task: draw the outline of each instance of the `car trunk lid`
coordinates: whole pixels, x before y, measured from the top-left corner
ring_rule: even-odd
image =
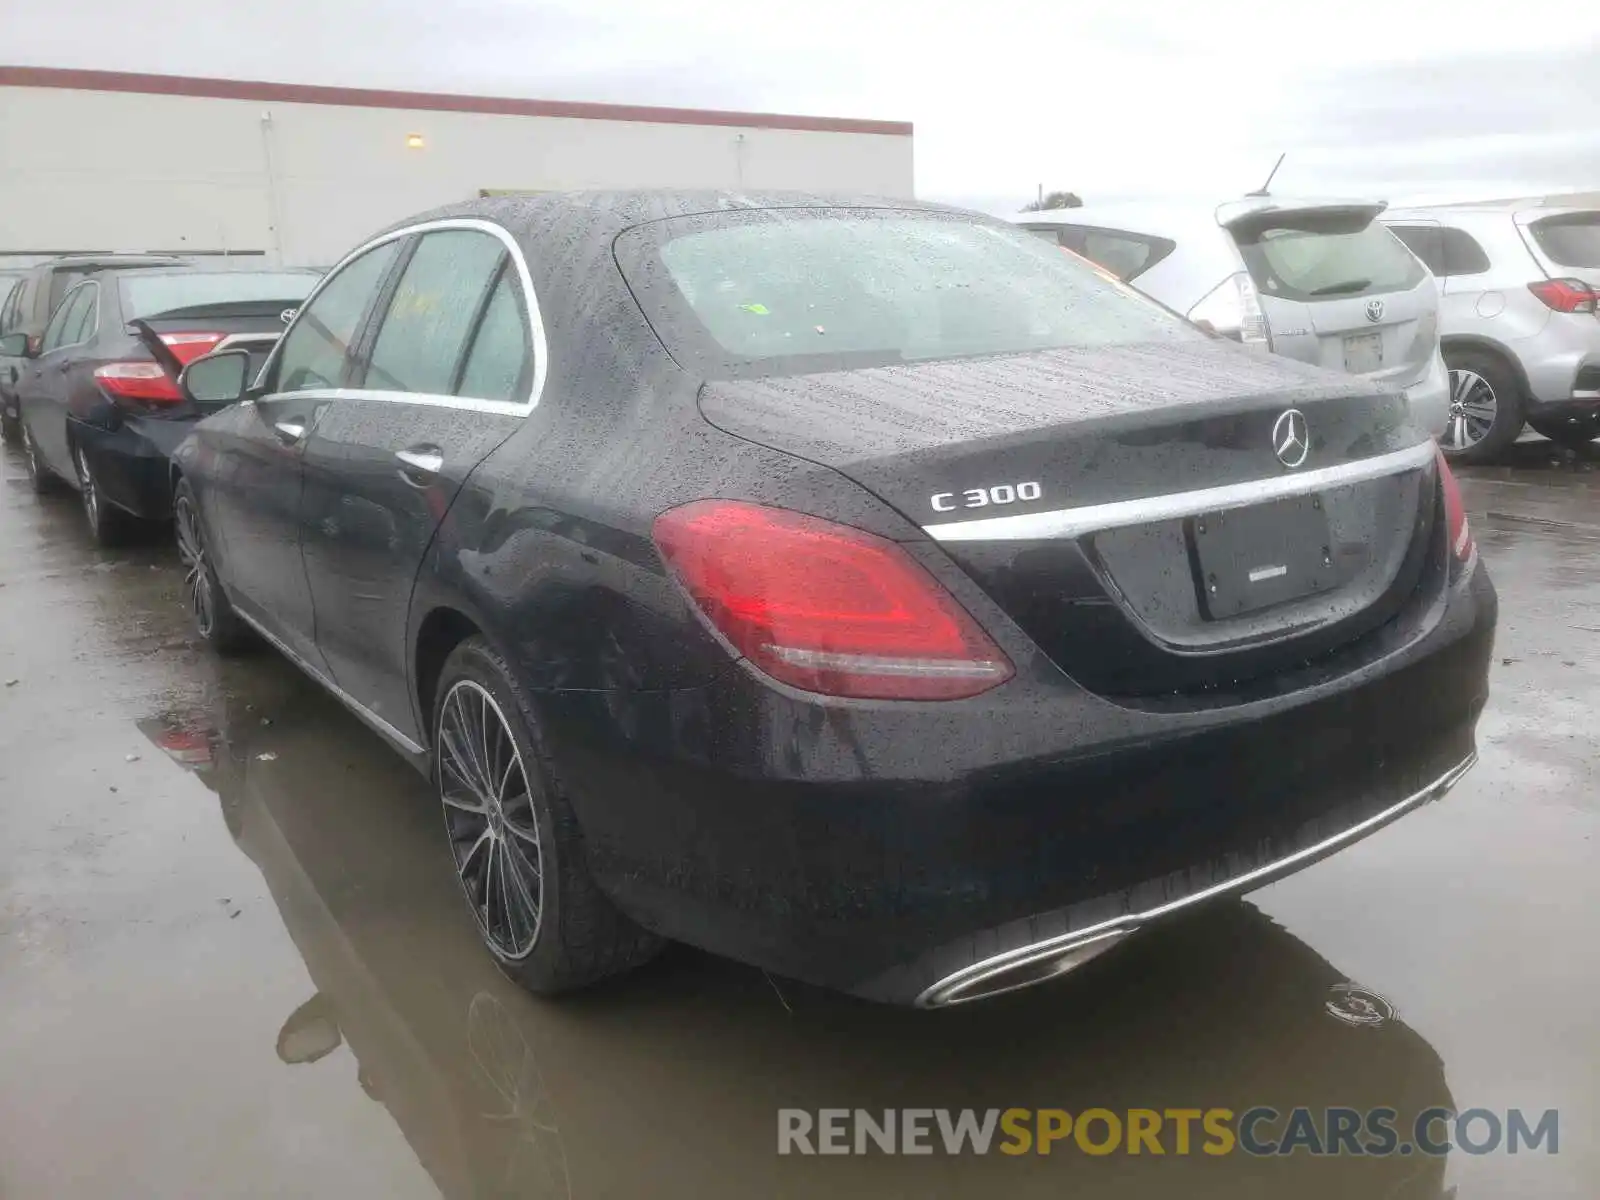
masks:
[[[880,497],[924,530],[1059,666],[1091,690],[1120,695],[1190,691],[1279,670],[1373,629],[1415,588],[1433,512],[1432,445],[1411,426],[1403,397],[1230,347],[1203,343],[1073,350],[706,384],[700,398],[706,419],[732,433],[835,469]]]
[[[282,333],[298,303],[298,299],[234,301],[190,306],[131,320],[127,326],[153,358],[165,368],[174,381],[190,361],[221,349],[244,348],[250,355],[248,375],[253,377]],[[208,414],[227,405],[204,402],[193,404],[187,401],[172,408],[172,415]]]

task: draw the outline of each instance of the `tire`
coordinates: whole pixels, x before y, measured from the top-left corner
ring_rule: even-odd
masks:
[[[1449,417],[1439,444],[1448,460],[1470,464],[1492,462],[1515,442],[1523,429],[1526,400],[1516,374],[1505,360],[1490,352],[1467,348],[1445,350],[1450,386]]]
[[[432,721],[435,786],[439,795],[452,864],[483,942],[504,973],[535,994],[554,994],[578,989],[632,969],[656,955],[665,943],[618,912],[589,876],[581,832],[560,781],[541,744],[531,706],[503,659],[480,637],[472,637],[454,649],[442,669]]]
[[[206,547],[203,528],[194,492],[186,480],[180,479],[174,494],[174,527],[180,561],[184,569],[184,601],[199,637],[219,655],[228,656],[249,648],[255,643],[252,631],[236,614],[221,585]]]
[[[22,422],[21,433],[23,454],[30,488],[34,495],[50,495],[59,489],[61,483],[39,454],[26,424]]]
[[[104,501],[86,454],[81,446],[75,445],[71,448],[79,481],[80,495],[92,537],[99,546],[108,548],[123,544],[136,519],[129,514]]]
[[[1537,433],[1555,443],[1578,451],[1591,445],[1600,434],[1600,412],[1572,418],[1547,418],[1530,417],[1528,423]]]
[[[9,445],[17,446],[21,444],[21,429],[20,422],[8,413],[0,412],[0,440]]]

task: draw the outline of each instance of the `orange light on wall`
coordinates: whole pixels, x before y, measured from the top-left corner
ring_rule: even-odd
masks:
[[[410,149],[420,149],[425,148],[426,142],[422,134],[418,133],[410,133],[406,135],[405,142],[406,147]]]

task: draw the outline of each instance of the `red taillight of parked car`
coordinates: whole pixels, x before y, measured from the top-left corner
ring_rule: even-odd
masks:
[[[96,369],[94,374],[97,385],[115,402],[136,406],[174,404],[182,401],[182,396],[174,380],[158,363],[151,361],[123,361],[108,363]]]
[[[173,353],[180,363],[185,365],[212,352],[227,335],[223,333],[211,332],[174,332],[159,334],[160,339]]]
[[[1595,313],[1597,308],[1597,294],[1591,286],[1580,280],[1569,278],[1558,278],[1538,281],[1528,284],[1529,290],[1552,310],[1565,313]]]
[[[1459,561],[1467,562],[1475,551],[1474,543],[1459,486],[1442,452],[1435,449],[1441,488],[1448,525],[1448,531],[1452,552]]]
[[[1013,675],[1012,663],[960,604],[900,545],[861,530],[795,512],[742,502],[706,499],[668,511],[656,519],[652,533],[666,561],[713,626],[740,652],[771,677],[801,689],[835,696],[911,700],[947,700],[974,696],[998,686]]]

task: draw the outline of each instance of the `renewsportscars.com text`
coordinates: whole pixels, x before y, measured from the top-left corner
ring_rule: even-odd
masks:
[[[1237,1111],[1227,1108],[1105,1109],[954,1109],[914,1108],[879,1110],[835,1108],[778,1110],[778,1153],[810,1155],[933,1155],[1049,1155],[1055,1151],[1093,1155],[1229,1155],[1282,1156],[1291,1154],[1369,1156],[1559,1152],[1559,1113],[1554,1108],[1534,1114],[1519,1110],[1428,1108],[1406,1120],[1393,1108],[1294,1108],[1284,1112],[1263,1106]]]

